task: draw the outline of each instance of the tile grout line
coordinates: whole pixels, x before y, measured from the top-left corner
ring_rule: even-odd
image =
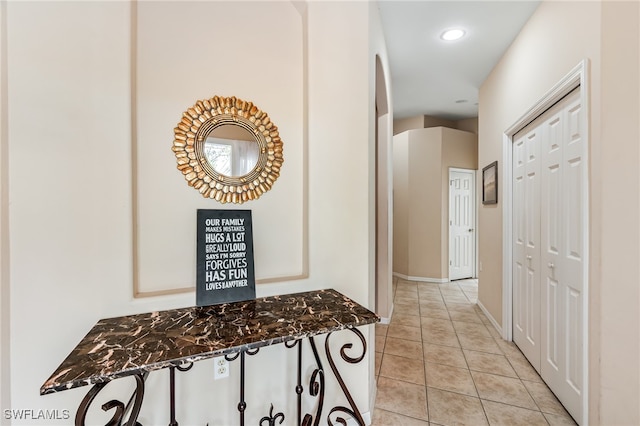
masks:
[[[511,367],[516,375],[520,383],[524,388],[527,393],[530,397],[534,404],[538,409],[537,411],[540,413],[547,424],[550,424],[538,402],[536,400],[533,395],[525,385],[524,380],[518,372],[512,363],[511,358],[504,349],[500,345],[496,337],[492,335],[491,336],[494,340],[496,344]],[[510,404],[506,404],[501,401],[495,401],[507,405],[512,405]],[[488,327],[485,323],[485,327],[489,328]],[[519,407],[525,409],[527,408],[521,407]],[[530,411],[536,411],[535,409]],[[536,383],[535,381],[531,383]]]
[[[460,341],[461,351],[465,360],[467,367],[468,371],[477,394],[478,400],[482,409],[487,425],[491,424],[487,413],[484,405],[480,397],[480,393],[477,386],[476,382],[471,372],[468,360],[461,343]],[[455,332],[459,341],[459,335],[458,331],[454,328]],[[468,301],[472,304],[471,300]],[[466,298],[466,293],[462,292],[464,293]],[[453,319],[452,322],[453,324]]]
[[[525,385],[525,381],[537,385],[541,382],[534,380],[525,380],[517,370],[514,363],[518,357],[512,353],[506,351],[511,347],[503,347],[498,341],[498,339],[490,330],[491,325],[484,321],[484,314],[478,311],[475,304],[459,283],[455,283],[455,288],[447,287],[452,291],[443,291],[442,285],[434,285],[438,290],[438,295],[444,307],[449,323],[455,334],[459,349],[463,356],[464,361],[466,365],[465,369],[471,377],[477,397],[483,410],[484,417],[488,424],[491,424],[483,400],[480,395],[476,381],[471,373],[473,371],[470,367],[467,354],[462,345],[460,338],[461,332],[454,326],[454,320],[451,314],[450,308],[457,304],[461,306],[468,305],[474,308],[472,312],[477,316],[480,322],[472,321],[461,319],[456,321],[464,323],[482,324],[482,329],[487,330],[492,341],[496,346],[499,353],[487,352],[483,350],[471,349],[467,349],[468,351],[477,352],[494,356],[500,356],[504,358],[516,377],[507,376],[500,374],[494,374],[488,371],[477,370],[478,373],[493,375],[509,379],[516,379],[525,390],[526,394],[531,398],[537,410],[525,407],[491,399],[485,400],[506,406],[541,413],[546,424],[550,424],[550,421],[530,390]],[[425,343],[422,319],[423,317],[423,309],[425,315],[429,315],[429,309],[437,309],[434,307],[423,307],[421,303],[422,299],[419,284],[409,281],[405,281],[415,289],[414,294],[417,294],[417,314],[420,331],[420,346],[422,358],[422,363],[424,367],[424,393],[426,400],[427,418],[427,422],[435,425],[438,423],[432,422],[429,403],[429,394],[427,378],[427,360],[424,353],[424,347]],[[401,287],[402,283],[398,280],[394,283],[393,294],[393,299],[395,302],[396,297],[413,297],[408,294],[413,292],[402,292],[400,296],[398,295],[398,291]],[[380,352],[380,366],[381,368],[383,357],[386,355],[388,334],[390,323],[385,332],[385,343],[382,352]],[[435,301],[431,296],[436,296],[426,291],[424,302]],[[450,390],[440,389],[442,391],[452,393],[469,397],[470,395]],[[461,302],[458,295],[454,290],[461,291],[467,302]],[[447,345],[443,345],[438,342],[429,342],[429,344],[446,347],[450,347]],[[426,317],[435,320],[445,319],[440,317]],[[412,316],[414,313],[407,312],[403,312],[403,314]],[[440,365],[448,365],[438,362],[434,362],[431,364]],[[411,416],[406,416],[422,421],[425,421],[422,419]],[[474,335],[474,333],[461,333],[466,335]],[[455,312],[464,312],[467,310],[463,309]],[[558,415],[549,411],[549,415]],[[488,337],[481,333],[483,338]],[[469,292],[473,294],[478,294],[471,291]],[[403,381],[402,379],[391,379]],[[401,415],[407,414],[395,413]],[[477,285],[477,281],[473,282]]]
[[[524,380],[518,372],[507,353],[499,344],[497,340],[494,336],[491,336],[494,340],[503,354],[505,358],[511,367],[514,371],[520,383],[524,388],[527,393],[530,397],[534,404],[538,409],[538,410],[542,415],[546,422],[549,423],[547,419],[544,415],[540,406],[534,397],[529,390],[525,385],[523,381]]]
[[[419,286],[416,286],[416,290],[418,295],[418,313],[420,328],[420,344],[423,357],[422,358],[422,363],[424,367],[424,373],[423,371],[424,379],[424,392],[426,405],[427,417],[427,422],[431,423],[431,415],[429,405],[429,399],[427,377],[427,369],[426,360],[424,354],[424,339],[422,325],[422,308],[420,302],[420,293]]]
[[[461,351],[465,360],[467,366],[467,370],[474,386],[477,396],[485,418],[487,425],[491,425],[489,418],[484,405],[480,397],[480,393],[477,386],[476,382],[471,372],[468,360],[467,361],[467,356],[462,348],[462,344],[459,342],[461,346]],[[459,339],[457,331],[454,326],[454,330],[458,339]],[[453,325],[453,319],[452,321],[452,327]],[[470,304],[472,302],[469,300]]]

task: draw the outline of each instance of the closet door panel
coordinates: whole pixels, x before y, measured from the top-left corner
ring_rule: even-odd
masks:
[[[542,294],[542,340],[541,376],[571,414],[579,421],[582,412],[583,372],[583,272],[585,223],[583,197],[584,174],[582,120],[579,92],[574,90],[547,113],[544,126],[546,148],[542,155],[543,171],[541,179],[543,190],[541,206],[542,260],[543,280],[546,284]]]
[[[563,150],[563,177],[564,193],[563,240],[564,240],[561,264],[562,282],[562,290],[565,297],[565,321],[564,325],[565,337],[563,344],[565,348],[563,368],[560,383],[556,386],[551,387],[570,413],[580,422],[584,388],[583,377],[584,367],[583,358],[585,349],[584,344],[584,287],[585,277],[584,270],[585,255],[584,251],[586,230],[584,188],[586,181],[586,164],[583,157],[585,137],[582,132],[584,116],[579,93],[575,92],[568,96],[563,111],[565,123],[565,144]]]
[[[563,363],[564,353],[563,339],[564,340],[563,319],[565,296],[562,291],[562,287],[558,273],[563,243],[563,205],[562,198],[564,194],[562,162],[562,152],[564,145],[564,122],[561,111],[557,112],[550,111],[545,114],[546,118],[542,124],[544,135],[542,159],[543,171],[541,179],[542,191],[540,211],[541,217],[542,267],[542,281],[544,285],[541,296],[541,319],[543,326],[542,339],[541,375],[558,376]]]
[[[540,131],[533,123],[517,135],[514,145],[514,276],[514,340],[536,370],[540,371],[540,275],[540,225],[539,214],[531,214],[539,208],[540,200]]]

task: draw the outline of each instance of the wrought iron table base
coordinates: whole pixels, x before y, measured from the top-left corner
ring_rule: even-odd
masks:
[[[313,336],[308,338],[316,365],[309,379],[309,395],[318,398],[316,411],[313,415],[309,413],[302,415],[302,397],[304,393],[302,374],[302,339],[285,342],[286,348],[297,348],[297,382],[295,387],[297,412],[297,425],[304,426],[319,426],[324,406],[325,382],[325,372]],[[136,388],[126,405],[118,400],[111,400],[103,404],[101,408],[106,412],[115,408],[115,412],[106,426],[141,426],[137,420],[139,415],[144,395],[145,385],[148,372],[133,375],[136,381]],[[351,417],[361,426],[365,425],[362,415],[356,404],[337,367],[330,349],[330,337],[332,333],[328,333],[325,342],[325,353],[330,367],[342,391],[348,402],[349,407],[341,406],[335,406],[329,412],[326,418],[328,426],[335,425],[330,417],[335,416],[334,421],[342,425],[346,426],[347,420],[338,414],[345,414]],[[229,361],[240,360],[240,391],[238,409],[240,426],[244,426],[247,404],[245,400],[245,355],[256,355],[260,348],[244,349],[237,353],[224,356]],[[76,414],[75,426],[84,426],[88,410],[98,394],[109,382],[102,382],[94,385],[82,401]],[[176,419],[175,396],[175,370],[185,372],[193,368],[193,362],[182,365],[169,366],[170,384],[170,421],[169,426],[180,426]],[[353,343],[345,343],[340,349],[340,357],[349,364],[357,364],[364,359],[367,348],[366,341],[362,333],[357,328],[349,328],[360,340],[362,347],[362,353],[355,357],[350,356],[345,352],[353,347]],[[285,416],[282,412],[273,413],[274,408],[272,403],[268,415],[260,419],[259,426],[275,426],[283,423]],[[128,420],[123,419],[130,412]]]

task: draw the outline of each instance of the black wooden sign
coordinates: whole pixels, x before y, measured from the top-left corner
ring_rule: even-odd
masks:
[[[198,209],[197,214],[197,269],[196,302],[197,306],[206,306],[221,303],[255,299],[255,277],[253,251],[253,242],[251,210],[206,210]]]

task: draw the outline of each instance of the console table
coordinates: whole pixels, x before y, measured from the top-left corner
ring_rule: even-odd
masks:
[[[333,332],[348,329],[359,338],[363,351],[354,358],[345,352],[354,346],[347,342],[339,349],[342,359],[351,364],[359,363],[365,356],[367,347],[364,335],[355,327],[379,322],[377,315],[335,290],[329,289],[261,298],[253,300],[200,307],[190,307],[99,320],[40,389],[41,396],[90,384],[94,385],[79,406],[75,419],[76,426],[84,425],[88,409],[97,395],[109,381],[133,375],[136,381],[136,388],[126,404],[115,399],[101,405],[104,411],[115,410],[108,425],[139,425],[137,420],[143,400],[145,380],[150,371],[166,368],[170,368],[170,426],[178,426],[175,416],[175,370],[188,371],[196,361],[224,355],[228,361],[240,360],[239,424],[244,426],[244,413],[248,403],[244,400],[245,380],[245,355],[254,355],[264,346],[283,343],[289,348],[298,348],[297,382],[294,388],[297,398],[297,425],[319,425],[323,410],[325,373],[313,336],[326,334],[325,351],[328,362],[350,406],[335,406],[327,414],[327,423],[332,425],[331,415],[347,414],[364,426],[363,418],[337,368],[330,349],[329,338]],[[309,380],[309,395],[318,398],[316,413],[302,415],[301,404],[304,388],[302,376],[302,341],[308,339],[314,356],[315,368]],[[273,414],[273,405],[269,414],[261,419],[260,426],[273,426],[284,421],[284,414],[280,412]],[[337,417],[337,422],[345,424],[343,418]]]

